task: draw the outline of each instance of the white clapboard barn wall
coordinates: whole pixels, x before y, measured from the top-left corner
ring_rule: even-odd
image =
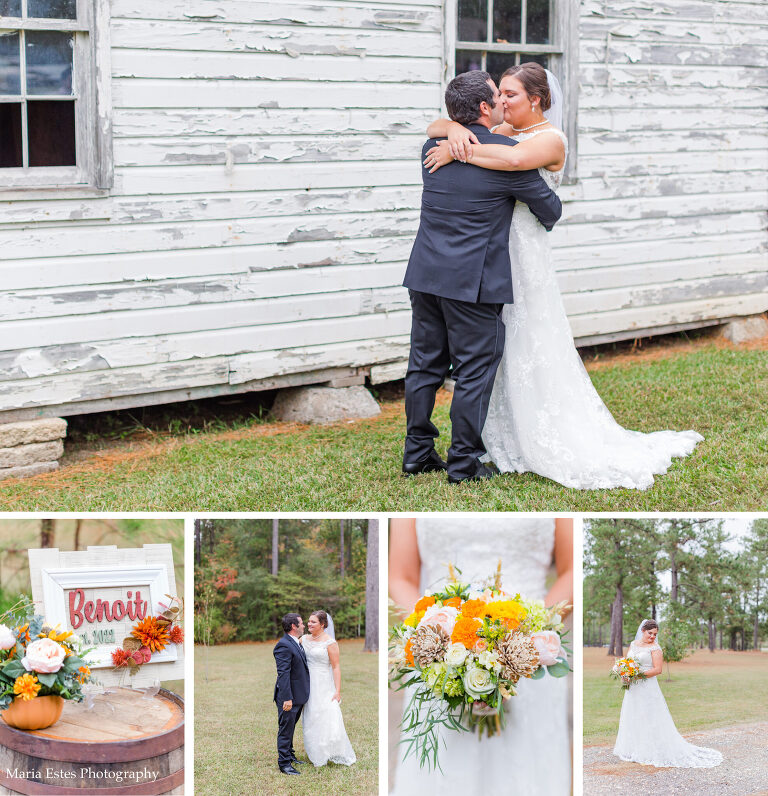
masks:
[[[400,283],[418,221],[421,146],[428,121],[440,113],[452,19],[438,0],[297,2],[222,0],[113,0],[107,6],[115,184],[98,195],[81,197],[67,191],[0,192],[0,422],[94,411],[369,374],[375,382],[401,376],[408,346],[409,306]],[[622,0],[584,0],[578,11],[578,157],[574,182],[563,187],[564,219],[551,237],[574,335],[582,342],[627,338],[764,311],[768,306],[766,275],[766,128],[765,105],[768,4],[759,0],[664,0],[643,4]]]

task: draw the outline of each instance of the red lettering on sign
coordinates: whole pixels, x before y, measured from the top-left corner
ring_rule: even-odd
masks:
[[[79,590],[70,591],[69,595],[70,623],[73,629],[79,628],[83,622],[83,617],[82,610],[84,598],[84,593],[82,589],[77,589]],[[76,600],[79,600],[76,608],[75,604]]]

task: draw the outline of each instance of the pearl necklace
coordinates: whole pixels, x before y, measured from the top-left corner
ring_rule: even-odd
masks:
[[[539,126],[549,123],[547,119],[540,122],[524,128],[519,129],[511,125],[513,131],[519,133],[527,131]]]

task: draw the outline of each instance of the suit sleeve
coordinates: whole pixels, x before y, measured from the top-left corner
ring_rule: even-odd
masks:
[[[280,707],[284,701],[293,701],[290,679],[290,675],[292,659],[291,651],[283,644],[279,644],[273,649],[277,670],[277,702]]]
[[[557,196],[546,184],[536,170],[516,172],[509,172],[510,176],[514,178],[511,185],[511,194],[520,201],[528,205],[530,210],[548,231],[552,229],[555,223],[560,219],[562,211],[561,201]]]

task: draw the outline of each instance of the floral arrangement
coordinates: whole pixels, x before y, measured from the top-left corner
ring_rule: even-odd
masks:
[[[459,581],[451,565],[449,583],[443,590],[428,593],[417,601],[410,616],[392,629],[390,636],[390,687],[415,688],[405,710],[402,724],[406,757],[415,753],[421,766],[438,767],[438,730],[440,726],[457,731],[477,731],[480,738],[497,733],[504,725],[505,702],[516,694],[516,686],[521,678],[537,680],[549,674],[558,678],[571,672],[563,642],[561,614],[568,608],[564,602],[548,609],[541,600],[527,600],[519,595],[511,596],[500,589],[501,567],[500,561],[493,585],[480,589]]]
[[[122,647],[115,650],[112,654],[112,661],[115,668],[129,667],[131,676],[135,675],[143,664],[150,662],[152,654],[163,650],[170,644],[183,644],[184,634],[181,624],[183,603],[179,598],[166,594],[170,601],[169,605],[159,604],[160,614],[155,616],[147,616],[139,620],[133,627],[130,635],[123,640]]]
[[[91,650],[81,650],[79,640],[73,633],[46,624],[42,616],[35,615],[31,604],[25,599],[1,616],[0,620],[10,624],[0,624],[0,711],[8,708],[15,699],[27,702],[39,697],[52,695],[79,702],[84,699],[83,686],[93,680],[88,663],[84,657]]]
[[[610,674],[611,677],[620,681],[622,689],[629,689],[630,685],[636,682],[647,679],[645,675],[641,672],[640,665],[637,661],[631,658],[616,659]]]

